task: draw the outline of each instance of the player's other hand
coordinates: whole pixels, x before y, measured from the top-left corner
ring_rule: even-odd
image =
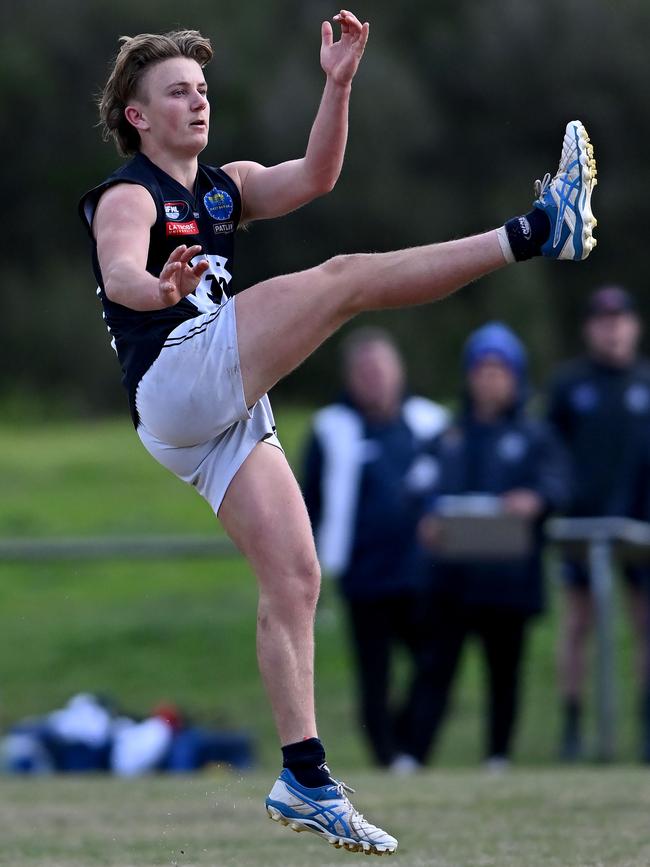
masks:
[[[334,43],[332,26],[328,20],[322,23],[322,40],[320,56],[322,68],[326,75],[338,84],[346,85],[351,82],[355,74],[364,51],[368,37],[369,27],[368,23],[361,24],[354,14],[346,10],[342,10],[332,19],[339,24],[341,29],[341,35],[339,40]]]
[[[190,265],[190,260],[201,252],[201,245],[190,246],[180,245],[171,253],[160,274],[159,281],[160,298],[165,307],[172,306],[194,291],[209,267],[208,259],[201,259],[195,266]]]

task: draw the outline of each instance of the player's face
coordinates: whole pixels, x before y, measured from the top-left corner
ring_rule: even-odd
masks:
[[[517,398],[517,380],[511,369],[496,356],[487,356],[484,360],[472,367],[468,374],[468,388],[472,403],[481,415],[495,417],[508,410],[513,406]]]
[[[585,324],[585,337],[588,349],[591,355],[604,363],[616,366],[626,366],[632,363],[636,357],[641,331],[640,321],[634,313],[623,312],[593,316]]]
[[[143,152],[164,151],[174,154],[196,156],[206,147],[208,140],[210,108],[207,96],[207,87],[201,67],[196,61],[188,58],[172,58],[153,65],[147,70],[139,84],[137,98],[132,101],[139,111],[139,128]]]

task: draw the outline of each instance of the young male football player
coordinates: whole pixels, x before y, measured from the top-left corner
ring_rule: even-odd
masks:
[[[398,841],[363,818],[349,802],[344,785],[330,777],[315,720],[313,688],[313,618],[319,590],[319,570],[310,526],[300,491],[280,447],[266,393],[347,320],[363,310],[410,305],[439,299],[470,281],[512,262],[538,255],[572,259],[585,259],[594,244],[590,197],[595,180],[594,156],[584,127],[577,120],[567,126],[559,174],[538,184],[537,201],[529,214],[476,237],[390,253],[341,255],[305,272],[275,277],[232,296],[233,238],[238,224],[280,216],[331,190],[340,174],[346,142],[350,88],[367,40],[369,27],[345,9],[334,17],[342,32],[335,42],[330,22],[322,23],[321,65],[327,79],[303,158],[268,167],[240,160],[217,168],[197,162],[208,141],[210,110],[203,68],[213,55],[210,43],[195,30],[125,38],[101,97],[100,114],[105,132],[131,160],[83,198],[80,210],[92,236],[94,266],[105,316],[120,362],[138,435],[153,457],[203,494],[253,569],[259,582],[258,658],[283,750],[284,767],[267,800],[268,815],[296,830],[310,830],[338,847],[375,854],[395,852]]]

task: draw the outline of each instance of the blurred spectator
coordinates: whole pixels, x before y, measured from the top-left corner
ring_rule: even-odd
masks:
[[[149,717],[141,720],[122,718],[115,722],[110,754],[110,771],[118,776],[131,777],[141,775],[162,768],[169,753],[176,733],[182,730],[183,722],[180,713],[172,706],[165,706],[161,710],[155,709]]]
[[[424,497],[433,480],[434,461],[425,452],[425,446],[448,421],[448,412],[426,398],[405,395],[405,366],[396,345],[387,333],[377,328],[361,328],[351,333],[343,344],[342,369],[345,392],[340,401],[320,410],[314,418],[312,434],[306,449],[304,494],[314,529],[322,569],[337,578],[349,617],[349,627],[357,665],[361,723],[377,764],[408,771],[414,759],[401,756],[411,754],[409,721],[416,696],[410,689],[400,709],[390,706],[395,693],[390,680],[391,657],[396,646],[407,648],[416,677],[422,636],[421,581],[423,574],[416,552],[416,529]]]
[[[108,771],[116,775],[131,777],[153,772],[190,772],[218,762],[241,770],[250,768],[254,763],[251,739],[247,733],[238,731],[209,730],[192,724],[174,704],[159,704],[146,719],[136,720],[118,714],[110,700],[88,693],[72,696],[65,707],[41,717],[29,719],[15,725],[0,743],[0,769],[13,773],[71,773]]]
[[[14,725],[2,742],[2,769],[18,773],[68,772],[73,773],[105,771],[109,768],[111,746],[116,715],[112,702],[108,699],[91,693],[79,693],[71,698],[64,707],[39,717],[31,718]]]
[[[650,363],[638,355],[642,328],[634,300],[627,291],[617,286],[605,286],[595,291],[589,298],[583,329],[587,355],[563,366],[557,373],[550,387],[549,418],[570,450],[576,487],[568,514],[575,517],[620,516],[649,520],[647,474],[642,471],[650,433]],[[564,610],[558,655],[559,683],[563,712],[563,726],[560,748],[561,759],[575,761],[583,754],[582,721],[586,647],[593,620],[593,610],[587,569],[584,563],[568,560],[563,564]],[[623,567],[628,608],[636,643],[638,677],[643,692],[648,681],[646,644],[648,627],[647,568],[628,565]],[[650,702],[646,702],[643,749],[650,761]]]
[[[431,614],[429,663],[424,675],[432,695],[431,721],[423,726],[419,758],[422,762],[446,712],[451,686],[466,639],[477,636],[487,664],[488,698],[485,752],[486,766],[497,771],[508,766],[519,703],[520,674],[531,618],[544,609],[541,524],[549,512],[565,504],[568,494],[567,462],[565,452],[549,428],[526,415],[527,363],[525,348],[513,332],[501,323],[490,323],[472,333],[464,348],[465,406],[455,423],[437,439],[434,448],[440,470],[431,514],[422,520],[421,539],[434,553],[434,581]],[[465,539],[465,552],[457,550],[453,560],[443,558],[442,504],[452,498],[456,501],[466,500],[467,515],[490,502],[490,512],[511,524],[526,527],[529,542],[519,550],[503,549],[500,557],[478,554],[474,537]],[[485,527],[477,541],[482,544],[489,527]]]

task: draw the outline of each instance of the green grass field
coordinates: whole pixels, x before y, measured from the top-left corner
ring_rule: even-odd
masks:
[[[2,727],[28,714],[41,714],[59,706],[78,690],[111,693],[129,712],[144,714],[162,698],[178,702],[198,720],[249,729],[258,745],[259,770],[243,777],[216,770],[195,776],[122,781],[96,778],[0,779],[0,865],[52,867],[187,865],[335,865],[361,856],[331,850],[317,839],[284,830],[266,820],[262,803],[278,767],[278,748],[256,667],[254,645],[256,591],[253,577],[241,559],[79,561],[0,564],[0,703]],[[334,772],[357,787],[359,807],[401,837],[400,865],[532,867],[539,865],[634,867],[650,863],[648,771],[631,765],[636,755],[635,703],[627,628],[617,615],[617,663],[619,671],[618,755],[625,764],[606,769],[589,766],[569,771],[553,765],[558,726],[554,681],[554,648],[558,605],[553,593],[551,611],[535,630],[526,672],[524,706],[516,752],[518,770],[497,779],[480,771],[481,670],[474,651],[467,653],[450,717],[435,759],[435,769],[412,780],[399,780],[368,770],[367,754],[355,723],[354,681],[335,587],[325,585],[317,621],[317,693],[321,731]],[[0,499],[0,535],[7,537],[221,532],[208,508],[194,493],[152,462],[125,421],[0,428],[0,475],[5,496]],[[306,412],[284,410],[276,413],[288,456],[295,461],[308,419]]]
[[[162,698],[178,702],[199,720],[247,728],[255,736],[262,766],[275,767],[278,747],[257,672],[254,648],[256,591],[254,579],[241,559],[160,560],[0,563],[0,722],[5,725],[28,714],[39,714],[60,706],[75,692],[87,689],[111,694],[130,712],[143,715]],[[221,532],[205,502],[148,457],[126,419],[115,421],[0,427],[0,473],[4,495],[0,500],[0,536],[63,536]],[[317,693],[321,731],[336,769],[364,767],[368,760],[355,725],[354,683],[336,589],[326,582],[317,621]],[[558,725],[554,684],[554,649],[558,601],[552,599],[551,613],[536,626],[527,667],[517,758],[520,763],[542,765],[553,761]],[[473,766],[480,758],[481,669],[470,649],[456,691],[453,714],[444,731],[435,762],[440,766]],[[635,705],[627,627],[617,618],[619,682],[618,755],[631,762],[636,756]],[[296,461],[309,417],[305,411],[280,409],[277,420],[290,460]]]
[[[242,778],[221,773],[192,777],[125,781],[90,779],[0,781],[0,864],[16,867],[196,867],[302,867],[309,864],[329,867],[369,861],[359,855],[335,850],[307,833],[298,835],[267,820],[262,804],[271,780],[258,774]],[[472,770],[427,772],[414,779],[395,779],[377,773],[357,772],[352,781],[358,788],[357,801],[369,817],[398,836],[401,848],[391,863],[405,867],[646,867],[650,861],[650,837],[648,830],[650,787],[646,770],[606,769],[517,771],[497,779]]]
[[[243,777],[216,770],[192,777],[153,778],[134,781],[93,778],[0,778],[0,864],[15,867],[93,867],[97,865],[208,865],[212,867],[349,863],[360,856],[334,851],[309,835],[292,833],[267,821],[262,803],[276,772],[278,753],[270,715],[256,669],[254,643],[256,589],[253,577],[242,560],[164,560],[0,563],[0,706],[2,727],[28,714],[40,714],[59,706],[75,691],[94,690],[113,694],[129,712],[144,714],[159,699],[175,700],[201,721],[246,728],[256,738],[260,769]],[[618,755],[628,766],[558,769],[553,763],[558,724],[554,685],[554,646],[558,602],[535,630],[528,666],[515,772],[497,778],[480,771],[481,670],[473,651],[467,655],[433,771],[409,780],[397,780],[367,768],[367,755],[355,724],[354,681],[335,587],[326,584],[317,621],[317,692],[321,731],[334,770],[358,789],[358,807],[401,838],[397,862],[405,867],[479,865],[633,866],[650,864],[650,780],[645,769],[630,766],[636,755],[635,702],[627,628],[617,617],[619,684]],[[203,501],[150,460],[125,421],[0,428],[0,475],[5,495],[0,502],[0,534],[6,537],[220,532]],[[277,416],[289,457],[295,460],[309,415],[286,410]]]

